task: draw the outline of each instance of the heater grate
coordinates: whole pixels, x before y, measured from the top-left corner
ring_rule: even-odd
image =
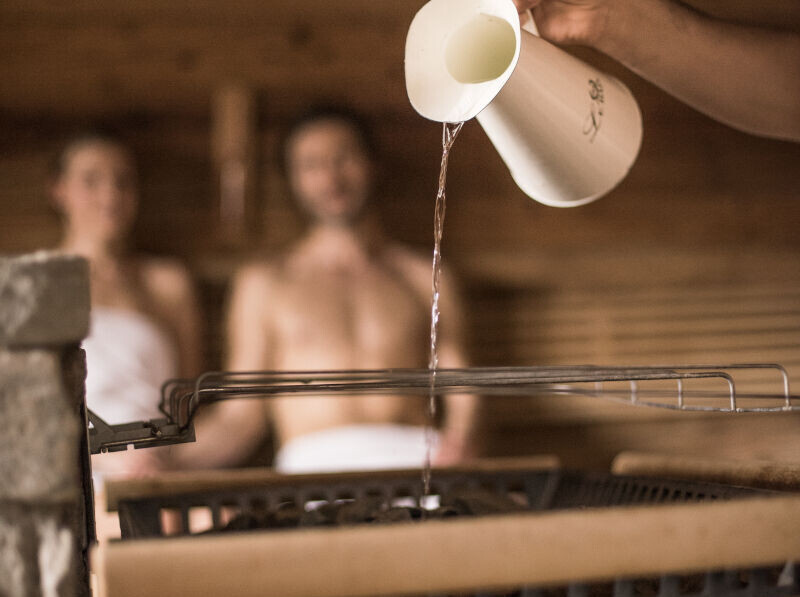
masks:
[[[174,495],[121,499],[118,504],[123,539],[163,536],[162,516],[165,511],[179,516],[181,524],[172,529],[173,534],[193,534],[190,517],[201,509],[207,510],[210,527],[197,529],[201,532],[220,531],[233,515],[256,514],[289,506],[305,510],[329,503],[380,498],[392,504],[438,504],[438,496],[461,492],[482,491],[506,498],[530,511],[558,510],[576,508],[596,508],[725,499],[774,493],[762,490],[720,484],[691,482],[568,470],[531,471],[471,472],[445,470],[437,471],[433,479],[431,496],[423,497],[418,470],[377,473],[343,473],[303,476],[276,476],[273,482],[248,488],[183,493]]]
[[[492,519],[492,529],[485,532],[501,545],[516,529],[525,530],[525,543],[559,513],[543,514],[558,510],[581,516],[581,523],[607,525],[608,515],[635,522],[629,535],[593,542],[601,552],[632,539],[645,550],[669,538],[669,558],[684,563],[665,566],[662,560],[645,568],[630,569],[615,561],[616,572],[560,576],[558,586],[539,586],[541,575],[515,571],[513,581],[484,585],[513,587],[525,582],[537,585],[503,592],[459,591],[458,596],[637,596],[736,597],[746,595],[777,597],[800,594],[800,582],[795,566],[784,563],[799,557],[795,540],[797,519],[784,513],[781,498],[769,498],[770,524],[748,512],[759,500],[732,499],[761,496],[761,491],[731,486],[558,470],[442,470],[434,474],[430,501],[463,488],[497,492],[531,513],[458,518],[438,523],[393,523],[354,530],[370,533],[377,529],[394,537],[401,528],[419,529],[419,541],[428,541],[432,529],[440,541],[452,540],[448,530]],[[136,557],[152,559],[154,567],[176,550],[203,558],[204,575],[214,568],[217,541],[240,549],[280,555],[285,549],[284,539],[314,551],[324,560],[322,537],[289,529],[248,533],[221,533],[235,517],[272,512],[287,505],[304,512],[329,504],[379,498],[393,505],[420,503],[422,489],[418,470],[369,473],[275,477],[268,482],[209,491],[121,499],[117,502],[123,541],[109,545],[106,554],[134,553],[129,548],[141,542],[144,550]],[[487,396],[564,396],[588,396],[681,411],[754,412],[795,412],[800,410],[800,397],[791,394],[787,370],[774,363],[648,367],[613,367],[579,366],[436,370],[436,394],[471,393]],[[92,452],[125,444],[142,446],[184,441],[193,436],[192,420],[199,406],[227,399],[372,394],[427,395],[432,377],[429,370],[385,370],[322,372],[210,372],[195,380],[172,380],[163,387],[161,408],[166,418],[143,426],[140,440],[132,436],[139,431],[126,428],[126,437],[114,439],[114,428],[92,445]],[[660,521],[672,503],[715,501],[717,526],[722,529],[749,516],[748,532],[738,537],[730,528],[718,544],[735,541],[741,551],[733,561],[721,556],[707,557],[695,546],[680,543]],[[484,550],[492,575],[506,569],[495,553]],[[357,561],[364,557],[359,543],[342,530]],[[761,536],[760,550],[771,549],[769,559],[750,545],[751,536]],[[429,585],[416,578],[415,590],[442,585],[434,574]],[[584,543],[583,531],[576,531],[567,539],[576,547]],[[646,541],[639,534],[641,523],[657,528]],[[699,512],[693,510],[689,528],[696,537]],[[604,527],[602,538],[620,533],[613,525]],[[187,572],[182,573],[168,568],[185,581],[198,581]],[[343,579],[357,572],[347,565]],[[633,505],[654,505],[647,508],[621,508]],[[736,512],[732,520],[726,508],[732,506]],[[522,562],[526,553],[510,554]],[[593,578],[618,578],[597,583]],[[783,534],[782,543],[775,543],[774,537]],[[266,584],[275,578],[260,575]],[[681,506],[680,510],[710,506]],[[457,541],[450,548],[464,550]],[[466,551],[473,557],[482,550]],[[582,510],[592,515],[583,520]]]
[[[123,541],[164,536],[164,513],[171,513],[181,521],[170,531],[177,536],[227,534],[222,530],[232,517],[263,512],[289,506],[307,511],[323,504],[377,498],[396,503],[413,503],[420,499],[419,472],[415,470],[299,476],[276,476],[269,481],[245,488],[183,493],[175,495],[121,499],[118,504]],[[509,498],[529,511],[545,511],[594,508],[599,509],[630,505],[647,505],[736,499],[777,494],[773,492],[719,484],[689,482],[556,469],[534,471],[526,470],[480,471],[438,470],[433,479],[433,500],[452,491],[473,490],[490,491]],[[458,593],[477,597],[546,597],[558,595],[569,597],[610,595],[616,597],[641,597],[648,596],[731,597],[746,596],[781,597],[799,594],[800,579],[793,564],[742,570],[712,570],[700,573],[664,575],[650,578],[618,579],[612,582],[578,583],[555,587],[530,587],[502,592]],[[193,516],[204,509],[207,513],[208,527],[193,527]]]

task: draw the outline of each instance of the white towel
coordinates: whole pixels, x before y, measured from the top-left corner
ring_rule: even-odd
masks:
[[[279,451],[276,458],[276,469],[286,473],[335,472],[359,470],[379,470],[421,468],[424,464],[426,452],[426,431],[423,427],[391,424],[357,425],[338,427],[304,435],[287,442]],[[438,444],[438,433],[431,431],[433,458]]]
[[[158,325],[145,315],[131,311],[101,307],[92,307],[90,336],[83,341],[87,361],[86,399],[88,407],[109,424],[127,423],[159,417],[160,388],[163,382],[177,375],[176,349],[170,339]]]

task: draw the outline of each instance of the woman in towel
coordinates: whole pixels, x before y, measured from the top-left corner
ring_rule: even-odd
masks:
[[[146,257],[130,251],[129,237],[138,205],[137,174],[132,154],[118,137],[103,131],[88,131],[70,139],[54,161],[51,192],[56,207],[63,217],[64,227],[61,247],[64,251],[86,257],[90,263],[92,312],[90,334],[83,344],[87,358],[86,400],[88,408],[109,424],[133,422],[159,417],[160,386],[168,378],[198,374],[200,367],[199,314],[192,284],[186,270],[173,260]],[[92,457],[95,478],[107,475],[140,476],[162,467],[159,448],[105,454]]]

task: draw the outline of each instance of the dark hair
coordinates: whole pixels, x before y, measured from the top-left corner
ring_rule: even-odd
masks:
[[[128,144],[120,133],[111,127],[100,125],[92,125],[77,130],[67,137],[58,150],[51,158],[48,168],[48,175],[53,180],[58,179],[65,171],[71,152],[82,145],[100,143],[118,146],[130,152]]]
[[[279,159],[282,171],[286,173],[287,169],[286,156],[289,144],[294,136],[302,129],[312,124],[325,121],[336,121],[344,123],[355,132],[365,152],[370,158],[374,158],[377,152],[372,129],[363,115],[351,108],[333,104],[321,104],[312,107],[301,113],[290,122],[281,138]]]

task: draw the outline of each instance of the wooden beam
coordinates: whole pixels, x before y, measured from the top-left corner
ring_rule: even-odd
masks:
[[[219,224],[217,231],[221,239],[229,244],[240,245],[248,243],[251,232],[255,232],[253,224],[258,222],[256,201],[257,179],[256,139],[257,135],[256,93],[244,84],[229,84],[218,89],[214,94],[212,118],[211,151],[215,165],[218,184],[218,208]]]
[[[764,488],[782,491],[800,491],[800,464],[796,463],[752,460],[721,460],[692,456],[629,451],[619,454],[612,463],[612,471],[616,474],[625,475],[644,476],[718,483],[733,485]]]
[[[779,564],[800,558],[800,496],[664,506],[609,508],[379,526],[263,532],[170,539],[124,541],[102,545],[93,554],[93,569],[100,579],[100,595],[119,597],[153,594],[202,594],[210,597],[235,593],[242,597],[268,594],[286,597],[327,597],[459,592],[631,577]]]

